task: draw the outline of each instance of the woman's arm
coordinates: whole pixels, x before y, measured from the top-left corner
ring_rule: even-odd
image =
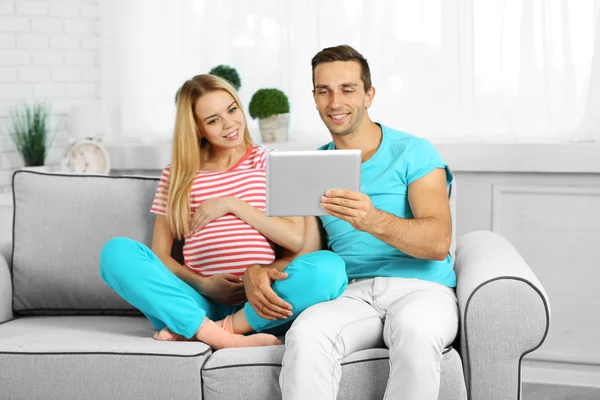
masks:
[[[208,277],[204,277],[194,272],[171,257],[171,251],[174,239],[166,217],[162,215],[157,215],[153,233],[152,246],[151,250],[165,265],[168,269],[202,295],[222,304],[237,304],[245,299],[244,287],[239,277],[231,274],[218,274]]]
[[[234,214],[273,242],[295,253],[300,252],[304,246],[304,239],[305,223],[303,217],[267,217],[264,212],[250,205],[244,201],[236,197],[227,197],[230,212]]]
[[[166,216],[157,214],[154,229],[151,249],[156,256],[164,263],[166,267],[178,277],[191,286],[197,288],[202,277],[179,263],[171,257],[171,251],[174,240],[174,236],[169,226]]]

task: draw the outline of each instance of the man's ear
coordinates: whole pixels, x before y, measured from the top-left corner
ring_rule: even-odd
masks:
[[[366,96],[365,107],[369,109],[375,96],[375,89],[372,85],[371,88],[366,92]]]

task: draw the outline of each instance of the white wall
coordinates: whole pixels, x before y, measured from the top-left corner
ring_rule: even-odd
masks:
[[[541,347],[523,359],[522,377],[524,381],[567,385],[600,386],[600,292],[597,287],[600,280],[600,272],[597,252],[600,235],[600,173],[573,173],[457,172],[457,236],[476,230],[491,230],[503,236],[513,244],[540,280],[548,295],[551,309],[551,323],[547,338]]]
[[[51,126],[57,128],[57,135],[47,159],[49,165],[56,165],[64,154],[68,141],[66,127],[66,116],[71,107],[78,104],[82,99],[99,98],[99,41],[98,0],[56,0],[48,1],[0,0],[0,192],[9,191],[13,171],[24,164],[16,150],[6,125],[9,121],[10,110],[27,101],[38,100],[47,101],[52,109]]]

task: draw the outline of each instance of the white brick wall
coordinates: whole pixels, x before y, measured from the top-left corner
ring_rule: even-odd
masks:
[[[65,122],[70,108],[83,99],[99,97],[99,0],[0,0],[0,192],[9,191],[12,172],[24,164],[16,150],[8,131],[10,110],[27,102],[35,100],[44,101],[52,108],[51,126],[58,131],[46,162],[49,166],[58,164],[64,153],[68,140]]]

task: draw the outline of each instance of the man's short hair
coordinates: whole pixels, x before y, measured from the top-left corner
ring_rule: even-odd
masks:
[[[325,48],[319,52],[313,57],[311,62],[312,66],[312,70],[313,90],[315,86],[314,76],[317,65],[324,63],[338,61],[357,61],[361,67],[361,78],[363,82],[365,93],[372,87],[370,69],[367,60],[357,51],[349,45],[341,45],[333,47]]]

